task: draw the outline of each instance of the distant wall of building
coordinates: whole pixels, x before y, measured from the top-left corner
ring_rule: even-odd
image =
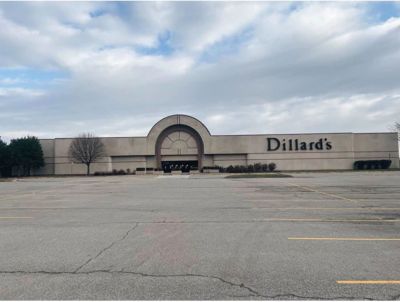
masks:
[[[216,165],[226,167],[230,165],[245,165],[257,163],[276,163],[279,170],[337,170],[352,169],[355,160],[388,159],[392,160],[391,168],[399,168],[399,155],[397,133],[321,133],[299,134],[268,134],[246,135],[211,135],[207,128],[198,120],[192,117],[184,115],[174,115],[165,118],[155,124],[146,137],[105,137],[101,138],[105,146],[106,156],[95,162],[91,167],[91,172],[103,172],[122,169],[134,171],[138,168],[159,168],[163,161],[173,161],[198,160],[199,167]],[[45,159],[45,167],[33,172],[38,175],[51,175],[86,174],[86,167],[82,164],[77,163],[68,158],[68,151],[73,138],[40,139]]]

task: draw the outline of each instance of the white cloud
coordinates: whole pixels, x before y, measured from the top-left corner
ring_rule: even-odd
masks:
[[[37,89],[30,89],[15,87],[8,87],[4,88],[0,87],[0,101],[5,98],[16,98],[29,99],[34,98],[41,97],[45,95],[45,92],[41,90]]]
[[[0,106],[3,116],[10,116],[6,123],[0,123],[0,128],[8,134],[33,131],[47,137],[73,135],[87,129],[102,135],[146,135],[152,124],[165,115],[176,113],[192,114],[204,121],[214,133],[361,131],[385,131],[391,122],[397,120],[400,113],[398,74],[400,63],[400,17],[376,23],[370,23],[363,3],[198,3],[167,2],[155,3],[34,3],[8,3],[0,5],[0,67],[26,67],[38,69],[55,69],[66,73],[70,76],[46,89],[39,90],[16,87],[0,88]],[[218,54],[213,61],[202,61],[203,53],[212,54],[217,43],[231,43],[235,51]],[[167,42],[172,52],[164,51],[159,39],[167,32],[171,33]],[[161,48],[157,53],[139,51],[138,47]],[[0,79],[0,87],[10,81],[10,76]],[[240,37],[246,30],[246,40],[237,42],[234,37]],[[45,130],[47,125],[52,125],[52,131]]]

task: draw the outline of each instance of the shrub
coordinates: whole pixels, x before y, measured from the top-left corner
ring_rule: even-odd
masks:
[[[130,174],[131,172],[132,171],[128,168],[126,171],[127,174]]]
[[[211,169],[215,170],[215,169],[219,170],[220,173],[223,173],[226,169],[223,168],[223,167],[216,165],[214,166],[204,166],[201,171],[203,172],[206,169]],[[193,170],[198,170],[196,169],[190,169]]]
[[[391,164],[391,160],[381,160],[379,161],[382,169],[387,169],[389,168]]]
[[[115,169],[113,169],[112,172],[113,175],[117,175],[118,173],[119,172]]]
[[[245,173],[264,172],[273,171],[277,168],[275,163],[266,164],[256,163],[255,164],[245,165],[234,165],[236,166],[230,165],[225,168],[220,167],[220,171],[224,171],[228,173]]]
[[[114,175],[113,172],[102,172],[96,171],[94,174],[94,176],[105,176]]]
[[[255,163],[254,166],[254,171],[257,172],[262,172],[262,167],[261,163]]]
[[[229,173],[233,173],[234,167],[231,165],[229,165],[226,169],[227,172]]]
[[[214,166],[204,166],[203,169],[219,169],[222,168],[216,165]]]
[[[355,161],[353,164],[353,168],[356,170],[360,170],[364,169],[364,161]]]
[[[122,169],[121,168],[118,172],[118,175],[126,175],[126,172]]]
[[[370,169],[387,169],[389,168],[391,164],[391,160],[362,160],[358,161],[355,161],[353,165],[353,168],[357,170]]]
[[[4,142],[3,142],[0,137],[0,177],[4,177],[11,176],[12,168],[12,157],[11,148]]]
[[[273,172],[276,168],[276,164],[274,163],[269,163],[268,166],[269,171]]]
[[[239,165],[238,168],[240,173],[246,173],[248,171],[248,167],[244,165]]]
[[[42,148],[38,138],[29,136],[17,139],[13,139],[7,147],[11,155],[11,166],[18,168],[18,174],[22,171],[22,176],[29,176],[32,169],[40,168],[44,166],[44,161]]]

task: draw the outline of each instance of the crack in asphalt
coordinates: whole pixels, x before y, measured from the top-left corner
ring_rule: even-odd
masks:
[[[289,298],[289,297],[298,299],[311,300],[366,300],[371,301],[378,300],[373,298],[368,297],[364,297],[342,296],[329,297],[309,296],[304,296],[288,293],[283,293],[285,294],[269,295],[264,295],[260,296],[254,295],[230,295],[230,297],[237,298],[248,298],[252,297],[259,298],[257,297],[268,299]],[[390,298],[387,300],[397,300],[394,298]]]
[[[137,228],[139,224],[140,223],[137,223],[132,227],[120,238],[114,241],[109,245],[103,249],[96,255],[95,256],[90,258],[76,269],[74,272],[74,273],[78,273],[82,268],[88,264],[93,261],[100,256],[105,252],[110,249],[116,244],[126,239],[130,232],[131,232]]]
[[[235,283],[218,276],[195,274],[150,274],[146,273],[122,270],[118,271],[104,270],[94,270],[90,271],[73,271],[69,272],[65,271],[0,271],[0,274],[34,274],[57,275],[88,275],[100,273],[133,275],[142,277],[155,278],[182,278],[189,277],[213,279],[221,282],[230,286],[244,289],[248,291],[249,295],[227,295],[231,297],[242,298],[247,298],[251,297],[267,299],[290,298],[309,300],[368,300],[372,301],[378,299],[367,297],[339,296],[331,297],[307,296],[303,296],[290,293],[286,293],[274,295],[269,295],[263,294],[248,286],[243,283]],[[397,300],[400,298],[400,294],[384,299],[387,300]],[[138,226],[136,226],[126,233],[124,237],[125,237],[133,230]],[[115,242],[121,241],[121,239]]]

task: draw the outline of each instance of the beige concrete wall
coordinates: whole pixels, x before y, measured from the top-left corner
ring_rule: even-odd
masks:
[[[73,138],[56,138],[54,143],[55,165],[55,171],[54,171],[56,175],[81,174],[86,174],[86,165],[75,162],[69,158],[68,154],[69,148]],[[111,171],[111,158],[108,156],[99,159],[95,162],[91,164],[90,169],[91,173],[98,171]]]
[[[277,138],[281,140],[295,139],[306,142],[313,142],[318,140],[321,138],[325,138],[332,143],[333,148],[329,151],[352,152],[353,150],[353,133],[341,133],[339,134],[286,134],[276,135],[272,134],[258,135],[220,135],[211,137],[211,145],[209,148],[210,154],[247,154],[251,153],[256,154],[263,154],[267,153],[267,138]],[[301,151],[285,151],[284,153],[292,152],[293,153],[301,153]],[[278,151],[268,152],[274,154],[281,152],[279,149]],[[313,151],[317,153],[317,150]],[[306,152],[312,152],[311,150]]]
[[[203,166],[210,166],[217,165],[226,167],[230,165],[242,165],[258,163],[268,163],[275,162],[279,170],[297,170],[352,169],[355,160],[368,159],[392,159],[392,168],[399,168],[399,155],[397,137],[397,133],[325,133],[303,134],[223,135],[212,136],[204,125],[196,119],[185,115],[174,115],[163,119],[154,125],[147,137],[106,137],[102,138],[106,150],[107,156],[93,164],[91,171],[110,171],[130,168],[133,172],[136,168],[142,167],[155,168],[155,144],[158,137],[164,130],[170,126],[177,124],[187,125],[197,131],[200,135],[204,144]],[[81,164],[72,163],[68,156],[68,150],[73,138],[62,138],[51,140],[41,140],[42,147],[45,155],[46,167],[36,173],[41,174],[86,174],[86,167]],[[275,151],[267,151],[267,138],[278,138],[282,143],[285,139],[287,146],[286,152],[282,147]],[[290,138],[293,143],[296,139],[308,145],[314,141],[313,150],[289,150],[289,142]],[[324,150],[318,150],[314,144],[323,138]],[[327,148],[326,142],[330,142],[332,148]]]
[[[391,168],[399,168],[399,160],[398,137],[398,133],[358,133],[354,135],[354,154],[355,160],[371,160],[388,159],[392,160]]]
[[[203,166],[209,166],[209,167],[214,165],[214,162],[213,155],[203,155],[203,160],[202,158]]]
[[[113,156],[111,157],[112,161],[112,170],[116,169],[117,170],[123,170],[126,172],[127,169],[130,169],[131,172],[135,171],[137,168],[146,167],[146,157],[144,156]]]
[[[173,115],[165,118],[156,123],[151,129],[147,137],[147,155],[154,155],[155,151],[155,147],[157,139],[162,132],[167,128],[174,125],[185,125],[190,127],[194,129],[200,136],[203,141],[204,147],[205,148],[204,152],[209,154],[208,149],[211,143],[211,136],[207,128],[198,120],[192,117],[184,115]]]
[[[82,174],[82,175],[86,174],[86,165],[78,163],[71,161],[64,157],[60,158],[56,157],[55,174],[58,175],[66,175],[73,174],[71,175]],[[90,165],[90,171],[92,175],[95,172],[107,172],[112,171],[111,158],[109,157],[103,157],[98,160]]]
[[[232,165],[232,166],[239,165],[247,165],[247,154],[228,154],[224,155],[214,155],[213,158],[214,165],[225,167]]]
[[[38,169],[34,169],[32,172],[33,175],[53,175],[55,170],[55,163],[54,144],[54,140],[52,139],[41,139],[39,141],[41,145],[43,152],[44,159],[45,165],[44,167]]]
[[[251,164],[260,163],[264,164],[274,162],[280,170],[310,170],[333,169],[351,169],[354,160],[353,143],[353,133],[339,133],[337,134],[304,134],[262,135],[212,136],[212,145],[210,149],[214,154],[214,163],[221,166]],[[304,142],[308,147],[311,142],[317,142],[321,139],[331,143],[332,149],[316,150],[314,145],[312,150],[294,150],[294,141],[297,139],[299,143]],[[286,151],[281,148],[275,151],[267,151],[267,138],[277,138],[282,143],[285,139],[286,145]],[[236,153],[246,154],[246,158],[240,159],[231,157]],[[292,140],[292,150],[289,150],[289,140]]]
[[[106,154],[113,156],[131,156],[133,155],[138,156],[142,156],[147,155],[146,137],[106,137],[101,139],[104,145],[106,150]]]

